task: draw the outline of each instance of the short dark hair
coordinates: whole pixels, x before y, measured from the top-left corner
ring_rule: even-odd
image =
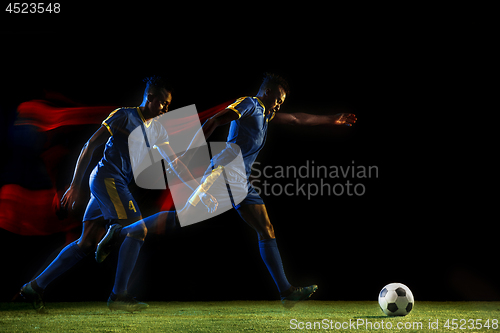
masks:
[[[289,93],[289,85],[287,81],[282,77],[276,74],[266,72],[264,75],[262,83],[259,90],[271,89],[276,88],[280,85],[288,96]]]
[[[171,94],[172,94],[173,90],[169,83],[162,77],[161,76],[153,75],[154,76],[147,77],[142,81],[146,83],[145,94],[145,95],[149,93],[150,89],[156,90],[157,91],[161,89],[164,89]]]

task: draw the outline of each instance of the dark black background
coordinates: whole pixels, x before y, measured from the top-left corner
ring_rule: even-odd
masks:
[[[172,109],[195,103],[199,111],[240,96],[256,94],[264,71],[276,72],[287,78],[292,89],[281,111],[323,114],[352,111],[359,119],[353,128],[288,128],[271,124],[267,144],[257,160],[264,165],[303,165],[314,160],[315,165],[378,166],[378,178],[352,180],[363,184],[367,192],[362,196],[316,196],[308,200],[303,196],[263,196],[273,224],[288,278],[293,285],[319,284],[315,299],[375,300],[380,289],[389,282],[402,282],[411,288],[417,300],[491,300],[500,298],[494,233],[484,211],[484,181],[476,179],[485,160],[460,139],[471,134],[471,126],[457,112],[456,106],[466,99],[454,87],[466,70],[456,71],[457,61],[448,47],[454,33],[442,22],[442,15],[399,8],[396,15],[387,15],[384,8],[345,9],[341,8],[298,10],[286,15],[281,8],[245,8],[246,15],[188,15],[189,11],[171,9],[149,21],[147,8],[133,15],[114,15],[112,10],[69,9],[55,20],[38,15],[32,22],[24,16],[8,27],[3,37],[4,67],[2,109],[2,131],[7,134],[19,102],[43,96],[43,89],[56,91],[87,105],[137,105],[141,100],[143,77],[159,73],[171,79],[175,89]],[[255,233],[241,221],[234,210],[213,219],[163,236],[151,235],[143,247],[129,289],[143,300],[277,299],[278,293],[260,257]],[[32,278],[61,247],[65,236],[23,237],[0,231],[3,268],[2,300],[6,300],[25,282]],[[46,300],[105,300],[113,284],[116,254],[99,266],[90,257],[48,287]],[[90,126],[75,134],[81,146],[98,126]],[[224,140],[228,127],[219,129],[211,139]],[[318,178],[304,182],[319,183]]]

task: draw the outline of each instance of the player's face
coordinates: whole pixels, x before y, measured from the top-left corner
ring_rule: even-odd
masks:
[[[168,108],[172,100],[172,97],[170,93],[164,89],[155,95],[151,95],[149,100],[150,104],[149,107],[154,116],[162,115],[168,111]]]
[[[271,112],[278,112],[281,106],[284,102],[286,98],[286,94],[284,90],[280,85],[278,89],[270,90],[268,94],[269,98],[269,105],[268,107]]]

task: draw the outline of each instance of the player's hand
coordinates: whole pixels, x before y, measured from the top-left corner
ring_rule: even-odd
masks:
[[[208,210],[209,213],[213,213],[216,211],[218,204],[216,198],[211,195],[207,193],[201,193],[200,195],[200,199],[204,205],[205,205]]]
[[[70,186],[66,191],[63,196],[61,200],[61,208],[63,209],[70,210],[74,210],[77,202],[78,202],[79,193],[79,189],[73,186]]]
[[[178,166],[178,158],[175,159],[169,163],[169,166],[175,170],[177,170]]]
[[[333,124],[337,125],[352,126],[357,120],[356,116],[354,114],[348,113],[339,113],[332,116],[332,118]]]

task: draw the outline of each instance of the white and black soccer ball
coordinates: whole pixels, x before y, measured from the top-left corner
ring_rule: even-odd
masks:
[[[404,316],[408,314],[413,309],[414,305],[414,298],[412,293],[409,288],[405,285],[400,283],[392,283],[387,285],[383,288],[379,294],[378,301],[381,309],[386,315],[391,316]]]

